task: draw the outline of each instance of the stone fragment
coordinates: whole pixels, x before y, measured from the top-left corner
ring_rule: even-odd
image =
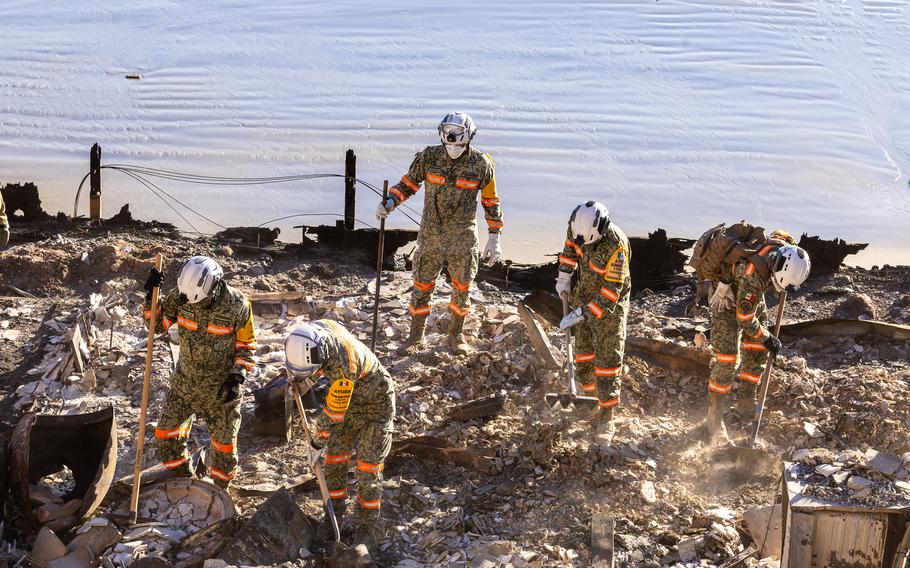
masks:
[[[698,549],[704,544],[704,538],[701,536],[689,536],[681,539],[677,546],[678,553],[682,562],[693,562],[698,560],[699,556]]]
[[[855,492],[859,492],[872,486],[874,482],[868,479],[858,475],[852,475],[847,482],[847,486],[850,490]]]
[[[653,481],[642,481],[640,488],[640,492],[642,496],[647,503],[655,503],[657,499],[655,487]]]
[[[287,489],[282,488],[269,497],[238,531],[218,557],[232,564],[254,564],[267,565],[279,563],[295,558],[300,548],[312,548],[315,532],[315,523],[304,514]]]
[[[834,311],[834,317],[846,319],[877,319],[877,310],[870,296],[864,293],[855,293],[848,296]]]
[[[341,553],[329,558],[327,564],[328,568],[366,568],[374,565],[372,558],[367,548],[362,543],[346,550]]]
[[[99,556],[103,551],[119,542],[122,536],[118,529],[109,522],[101,526],[90,526],[88,530],[77,535],[66,547],[68,552],[73,552],[82,547],[86,547],[91,550],[94,555]]]
[[[884,452],[880,452],[870,448],[865,454],[865,458],[869,467],[890,478],[894,477],[902,467],[903,461],[898,457]]]
[[[41,523],[47,523],[54,520],[69,516],[76,512],[82,504],[82,499],[73,499],[61,505],[54,503],[49,503],[39,508],[33,510],[36,519]]]
[[[53,531],[46,527],[42,527],[35,539],[32,549],[31,556],[35,561],[46,563],[56,559],[61,558],[67,554],[67,547],[56,535]]]

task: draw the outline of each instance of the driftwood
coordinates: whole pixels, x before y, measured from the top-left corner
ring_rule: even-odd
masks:
[[[455,407],[451,412],[450,419],[457,421],[465,421],[497,415],[504,409],[507,397],[504,393],[500,393],[467,402]]]
[[[800,337],[811,336],[854,336],[867,334],[894,340],[910,340],[910,326],[871,320],[860,320],[829,318],[781,325],[781,334]]]
[[[841,239],[824,240],[816,236],[809,236],[803,233],[798,245],[808,252],[812,263],[812,277],[830,275],[837,271],[847,256],[854,254],[867,248],[868,243],[847,243]]]
[[[553,349],[543,329],[533,316],[532,312],[525,305],[520,303],[518,306],[518,313],[527,330],[528,335],[532,345],[536,353],[543,361],[547,367],[556,368],[560,366],[553,353]]]
[[[403,454],[409,454],[414,456],[444,463],[449,462],[468,468],[481,471],[488,471],[495,452],[490,449],[475,449],[459,446],[445,439],[431,436],[419,436],[393,442],[389,458],[399,459]]]

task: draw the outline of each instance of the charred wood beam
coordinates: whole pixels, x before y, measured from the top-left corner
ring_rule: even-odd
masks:
[[[504,393],[500,393],[467,402],[455,407],[450,416],[452,420],[465,422],[474,419],[484,418],[497,415],[505,408],[507,397]]]
[[[7,215],[16,222],[22,221],[26,222],[45,221],[52,218],[42,208],[38,188],[34,183],[28,182],[24,184],[7,184],[0,189],[6,209]]]
[[[868,243],[847,243],[841,239],[836,238],[831,240],[822,239],[817,236],[809,236],[804,233],[799,242],[799,246],[808,252],[812,263],[812,277],[830,275],[837,271],[847,256],[854,254],[867,248]]]
[[[315,234],[317,241],[321,246],[365,252],[363,261],[375,267],[378,245],[379,231],[375,229],[362,229],[347,231],[342,224],[338,226],[297,226],[304,230],[304,241],[313,244],[310,234]],[[416,240],[418,234],[416,230],[398,229],[385,229],[384,241],[383,262],[385,267],[394,268],[394,256],[398,249]]]

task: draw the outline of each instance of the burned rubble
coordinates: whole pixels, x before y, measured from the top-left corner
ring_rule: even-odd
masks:
[[[408,272],[390,272],[383,275],[378,353],[396,381],[398,413],[394,446],[386,468],[382,539],[374,559],[381,566],[543,567],[595,565],[605,552],[591,540],[609,520],[610,550],[616,566],[719,566],[746,553],[743,566],[757,566],[766,525],[752,519],[763,510],[769,520],[780,497],[779,474],[789,459],[816,496],[860,505],[905,504],[910,401],[909,340],[884,337],[867,329],[826,335],[796,328],[786,337],[771,386],[762,441],[770,457],[768,464],[726,464],[713,460],[695,432],[703,418],[709,327],[705,310],[686,308],[695,298],[694,282],[683,283],[663,292],[644,290],[634,296],[629,321],[629,345],[616,442],[607,451],[591,447],[581,412],[548,409],[543,394],[561,388],[564,338],[539,309],[529,311],[546,338],[543,348],[531,341],[531,331],[518,310],[528,291],[479,282],[472,292],[473,311],[466,326],[478,351],[467,357],[436,347],[413,358],[394,355],[408,331],[407,295],[412,281]],[[111,407],[116,417],[116,479],[129,478],[134,458],[145,338],[140,284],[155,252],[164,252],[168,287],[183,257],[208,253],[225,266],[226,278],[253,298],[258,343],[256,375],[247,381],[239,446],[241,470],[218,514],[212,514],[217,491],[201,507],[163,480],[149,479],[136,527],[126,522],[123,483],[116,482],[95,511],[66,531],[6,532],[3,555],[10,562],[44,553],[35,547],[92,558],[79,565],[134,566],[151,556],[175,566],[204,565],[199,546],[222,546],[240,533],[272,495],[287,494],[284,505],[304,536],[320,516],[319,492],[307,475],[297,427],[283,438],[288,422],[281,420],[274,438],[254,432],[260,410],[252,393],[282,376],[284,337],[299,322],[323,318],[339,320],[359,338],[369,339],[372,326],[372,272],[362,264],[346,263],[314,246],[289,252],[248,252],[210,241],[117,234],[62,235],[0,252],[0,347],[6,402],[14,412],[73,417]],[[846,295],[825,287],[866,295],[883,322],[898,325],[907,321],[890,315],[910,270],[890,267],[885,278],[877,271],[850,269],[811,282],[788,309],[787,323],[830,318]],[[154,425],[177,354],[175,342],[156,340],[149,418]],[[63,470],[31,484],[29,495],[60,507],[74,480]],[[293,550],[286,558],[258,559],[259,564],[323,566],[329,561],[305,541]],[[438,345],[447,325],[447,311],[434,308],[427,327],[430,345]],[[748,436],[749,425],[729,416],[736,438]],[[190,443],[198,448],[208,442],[204,429],[193,428]],[[150,434],[146,442],[146,467],[158,463]],[[55,261],[64,269],[50,273],[44,266]],[[439,282],[438,291],[443,298],[450,284]],[[237,555],[220,565],[242,563]]]

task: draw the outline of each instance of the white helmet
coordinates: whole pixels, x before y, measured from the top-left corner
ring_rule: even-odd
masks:
[[[573,211],[570,218],[569,224],[575,243],[579,245],[586,244],[590,244],[597,241],[602,238],[606,229],[609,224],[609,213],[605,205],[595,201],[589,201],[576,207]]]
[[[309,324],[304,324],[294,329],[287,339],[285,344],[286,366],[294,375],[304,378],[311,376],[320,368],[325,359],[324,347],[326,334],[322,328]]]
[[[786,290],[798,289],[808,277],[811,269],[811,263],[808,253],[803,249],[794,245],[784,245],[778,249],[778,257],[773,268],[772,279],[775,289],[779,292]]]
[[[216,283],[222,279],[223,271],[216,261],[206,256],[194,256],[186,261],[180,271],[177,282],[178,291],[187,298],[188,302],[192,304],[199,302],[207,298],[212,291]]]
[[[463,112],[454,112],[446,115],[439,124],[438,129],[442,143],[448,145],[458,145],[465,146],[472,140],[476,132],[476,127],[473,121],[469,115]]]

